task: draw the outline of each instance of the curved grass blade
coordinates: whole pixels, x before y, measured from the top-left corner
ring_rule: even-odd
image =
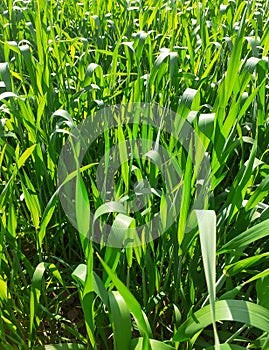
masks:
[[[142,310],[140,305],[133,295],[123,283],[102,259],[97,253],[97,255],[101,263],[104,268],[119,292],[124,299],[130,311],[134,316],[142,334],[144,335],[144,338],[148,344],[147,346],[149,349],[149,345],[148,340],[152,333],[150,328],[148,324],[148,322],[146,322],[145,316]]]
[[[131,330],[131,322],[130,313],[128,308],[124,300],[118,291],[109,292],[109,301],[111,313],[111,318],[114,331],[114,341],[117,350],[125,350],[130,348],[131,338],[132,333]]]
[[[250,302],[239,300],[221,300],[215,302],[215,318],[219,321],[231,321],[243,323],[250,327],[255,327],[265,332],[269,332],[269,310],[263,307]],[[211,324],[211,310],[210,305],[208,305],[191,315],[179,328],[173,338],[174,341],[181,342],[188,340],[198,332]]]
[[[234,249],[238,250],[246,248],[248,245],[256,241],[269,235],[269,219],[266,220],[252,227],[246,231],[242,233],[228,242],[218,251],[217,250],[217,254],[221,254],[226,253]]]
[[[40,320],[38,316],[38,310],[40,299],[42,288],[42,282],[45,271],[48,267],[52,273],[55,278],[64,286],[64,282],[58,270],[54,264],[46,263],[41,261],[36,268],[32,278],[31,288],[30,295],[30,327],[29,338],[28,343],[30,348],[32,346],[35,333],[37,327],[39,326]]]
[[[212,322],[214,331],[215,345],[218,349],[219,344],[219,340],[217,332],[216,323],[215,306],[216,290],[215,286],[216,282],[216,216],[214,211],[208,210],[196,210],[196,214],[198,222],[200,238],[202,254],[203,263],[204,267],[206,280],[209,296],[210,305],[211,311]]]

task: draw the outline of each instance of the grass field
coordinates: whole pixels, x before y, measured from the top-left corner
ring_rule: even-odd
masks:
[[[110,0],[1,0],[0,5],[0,238],[0,349],[46,349],[151,350],[188,349],[269,349],[269,58],[269,0],[263,0],[200,0]],[[69,209],[64,208],[60,200],[59,166],[65,181],[68,172],[61,162],[61,151],[69,138],[74,141],[78,126],[87,119],[91,134],[98,132],[92,125],[103,125],[107,109],[132,103],[150,105],[170,113],[166,122],[179,131],[183,122],[191,127],[198,143],[190,136],[187,150],[175,135],[156,125],[143,123],[119,124],[97,135],[85,154],[81,170],[74,174],[75,188],[62,195]],[[98,220],[99,232],[111,225],[111,232],[134,233],[139,225],[149,225],[149,235],[139,237],[136,245],[115,245],[87,238],[89,225],[96,225],[89,218],[89,208]],[[159,149],[165,149],[174,168],[180,169],[181,179],[176,184],[172,175],[165,179],[158,166]],[[210,180],[206,174],[208,188],[200,206],[196,206],[199,183],[199,168],[203,156],[210,165]],[[176,209],[180,214],[167,226],[174,203],[165,193],[170,184],[173,193],[182,187],[181,200]],[[159,211],[166,231],[154,240],[150,236],[155,224],[150,224]],[[143,199],[138,203],[144,210],[132,214],[126,209],[133,198]],[[113,183],[110,191],[98,187],[97,173]],[[154,147],[154,151],[142,158],[137,150],[137,139],[143,140],[141,148]]]

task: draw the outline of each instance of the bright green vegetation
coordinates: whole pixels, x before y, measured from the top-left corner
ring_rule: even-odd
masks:
[[[0,215],[0,349],[43,349],[46,344],[62,344],[47,349],[165,350],[174,349],[269,349],[269,144],[269,97],[268,92],[269,0],[164,1],[86,0],[1,0],[0,5]],[[181,118],[190,120],[211,159],[212,184],[206,213],[197,212],[198,226],[190,232],[184,232],[195,189],[192,179],[194,171],[190,159],[169,135],[162,133],[159,142],[172,153],[185,174],[186,185],[183,195],[183,203],[178,220],[166,233],[152,243],[135,248],[123,249],[107,247],[83,240],[67,219],[57,195],[57,167],[60,151],[72,129],[87,117],[105,106],[128,102],[155,102],[180,114]],[[88,172],[88,192],[91,209],[96,210],[102,203],[95,187],[94,171],[98,162],[113,144],[132,138],[133,128],[119,128],[108,131],[93,145]],[[118,198],[132,187],[129,163],[124,163],[115,176],[115,192]],[[149,162],[144,164],[149,181],[159,189],[158,171]],[[156,141],[156,129],[140,127],[136,135]],[[137,172],[142,174],[143,164],[136,161]],[[117,215],[104,213],[107,220],[114,220]],[[83,215],[77,210],[77,218],[83,223]],[[155,201],[150,201],[153,216]]]

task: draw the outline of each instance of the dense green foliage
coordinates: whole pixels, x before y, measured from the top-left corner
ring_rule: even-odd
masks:
[[[45,349],[150,349],[154,350],[215,348],[220,349],[269,349],[269,236],[269,113],[268,75],[269,27],[269,0],[218,0],[214,1],[204,0],[140,0],[81,0],[1,0],[0,7],[0,225],[0,348],[4,350],[33,348],[42,350],[46,344],[63,344]],[[62,209],[57,190],[57,166],[60,153],[67,137],[77,125],[103,107],[128,102],[155,102],[170,109],[191,122],[210,157],[212,178],[206,213],[197,212],[198,226],[189,232],[185,232],[187,217],[193,201],[195,169],[182,149],[169,135],[161,133],[160,143],[171,152],[184,171],[186,182],[181,211],[177,222],[159,238],[149,244],[127,249],[112,248],[85,241],[71,224]],[[95,211],[102,203],[94,181],[95,164],[113,144],[132,138],[133,128],[118,128],[107,132],[89,149],[90,168],[85,176],[91,208]],[[132,188],[129,163],[121,167],[115,177],[115,193],[118,198]],[[145,172],[156,191],[160,190],[157,171],[150,162],[145,168],[137,161],[138,172]],[[140,128],[137,133],[154,142],[157,130]],[[153,214],[155,202],[151,200],[148,205]],[[106,220],[115,219],[115,214],[106,214]]]

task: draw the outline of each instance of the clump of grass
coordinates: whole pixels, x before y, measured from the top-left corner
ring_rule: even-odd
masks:
[[[268,149],[269,128],[268,117],[268,54],[269,46],[268,1],[162,1],[158,0],[126,1],[23,0],[19,1],[3,0],[0,4],[0,175],[0,349],[156,349],[201,349],[205,348],[234,349],[246,348],[267,349],[269,341],[268,258],[269,208],[268,204],[269,176]],[[80,224],[78,231],[71,225],[60,204],[57,171],[60,152],[68,137],[83,120],[108,106],[125,104],[131,102],[156,103],[172,111],[191,124],[202,143],[211,164],[211,187],[205,213],[197,212],[198,223],[188,232],[186,226],[196,190],[195,169],[188,155],[171,135],[146,125],[119,127],[107,130],[92,145],[84,160],[80,195],[86,189],[90,207],[95,211],[103,205],[96,181],[96,169],[106,153],[113,145],[140,137],[155,142],[171,152],[182,171],[185,184],[180,214],[176,222],[157,240],[131,248],[115,248],[87,241],[83,235],[84,213],[78,209],[74,214]],[[122,165],[115,177],[113,192],[118,201],[125,194],[130,194],[132,184],[146,176],[157,194],[166,186],[152,159],[142,160],[134,156]],[[167,203],[153,194],[146,204],[153,211],[142,218],[148,223],[161,204],[164,209]],[[131,221],[104,210],[102,219],[113,222],[116,218],[126,228]]]

